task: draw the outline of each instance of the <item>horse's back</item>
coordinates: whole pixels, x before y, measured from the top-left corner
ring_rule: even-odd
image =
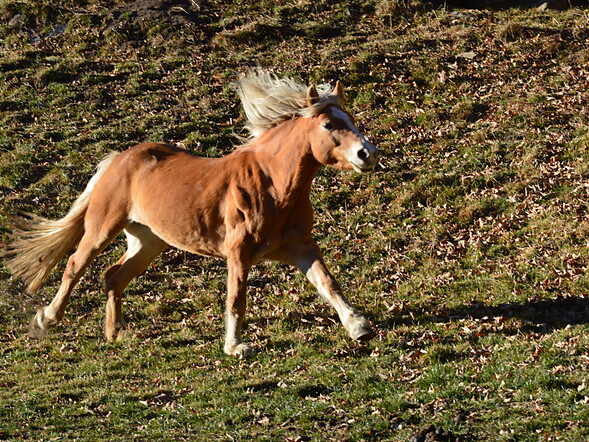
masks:
[[[120,162],[125,163],[125,167],[131,170],[153,171],[167,163],[180,161],[184,163],[188,161],[206,160],[196,156],[181,148],[165,143],[142,143],[134,146],[123,152],[119,157]]]
[[[104,194],[110,197],[109,205],[124,213],[127,220],[147,226],[158,236],[168,243],[182,249],[203,254],[219,256],[223,233],[223,204],[226,194],[227,180],[222,161],[196,156],[183,149],[163,143],[141,143],[123,152],[113,162],[105,174],[103,186]]]

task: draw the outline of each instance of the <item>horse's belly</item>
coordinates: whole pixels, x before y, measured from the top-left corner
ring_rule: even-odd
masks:
[[[226,257],[224,248],[225,228],[222,220],[215,216],[200,214],[196,211],[159,210],[135,208],[131,212],[129,217],[131,221],[147,226],[161,239],[172,246],[182,250],[201,255],[216,257]]]

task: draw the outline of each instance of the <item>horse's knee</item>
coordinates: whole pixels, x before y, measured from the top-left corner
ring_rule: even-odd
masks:
[[[120,269],[121,265],[120,264],[116,264],[112,266],[106,271],[104,278],[105,277],[106,282],[108,285],[108,282],[116,272]]]

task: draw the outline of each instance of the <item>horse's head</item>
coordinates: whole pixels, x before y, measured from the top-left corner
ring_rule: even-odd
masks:
[[[322,164],[345,170],[354,170],[358,172],[367,172],[373,169],[377,162],[378,149],[367,141],[354,125],[353,119],[343,108],[345,97],[342,85],[338,80],[333,92],[335,99],[332,103],[324,107],[311,121],[310,138],[312,151],[315,159]],[[310,86],[307,92],[307,106],[312,106],[320,99],[315,86]]]

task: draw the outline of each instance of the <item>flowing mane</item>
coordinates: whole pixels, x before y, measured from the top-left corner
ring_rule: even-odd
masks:
[[[330,84],[317,85],[317,90],[319,98],[316,102],[310,105],[307,101],[307,86],[297,82],[290,78],[279,78],[270,72],[262,70],[253,70],[244,75],[237,81],[236,88],[244,109],[247,119],[246,129],[250,132],[250,139],[256,139],[283,121],[296,116],[312,117],[318,114],[327,106],[333,104],[339,104],[338,98]]]

